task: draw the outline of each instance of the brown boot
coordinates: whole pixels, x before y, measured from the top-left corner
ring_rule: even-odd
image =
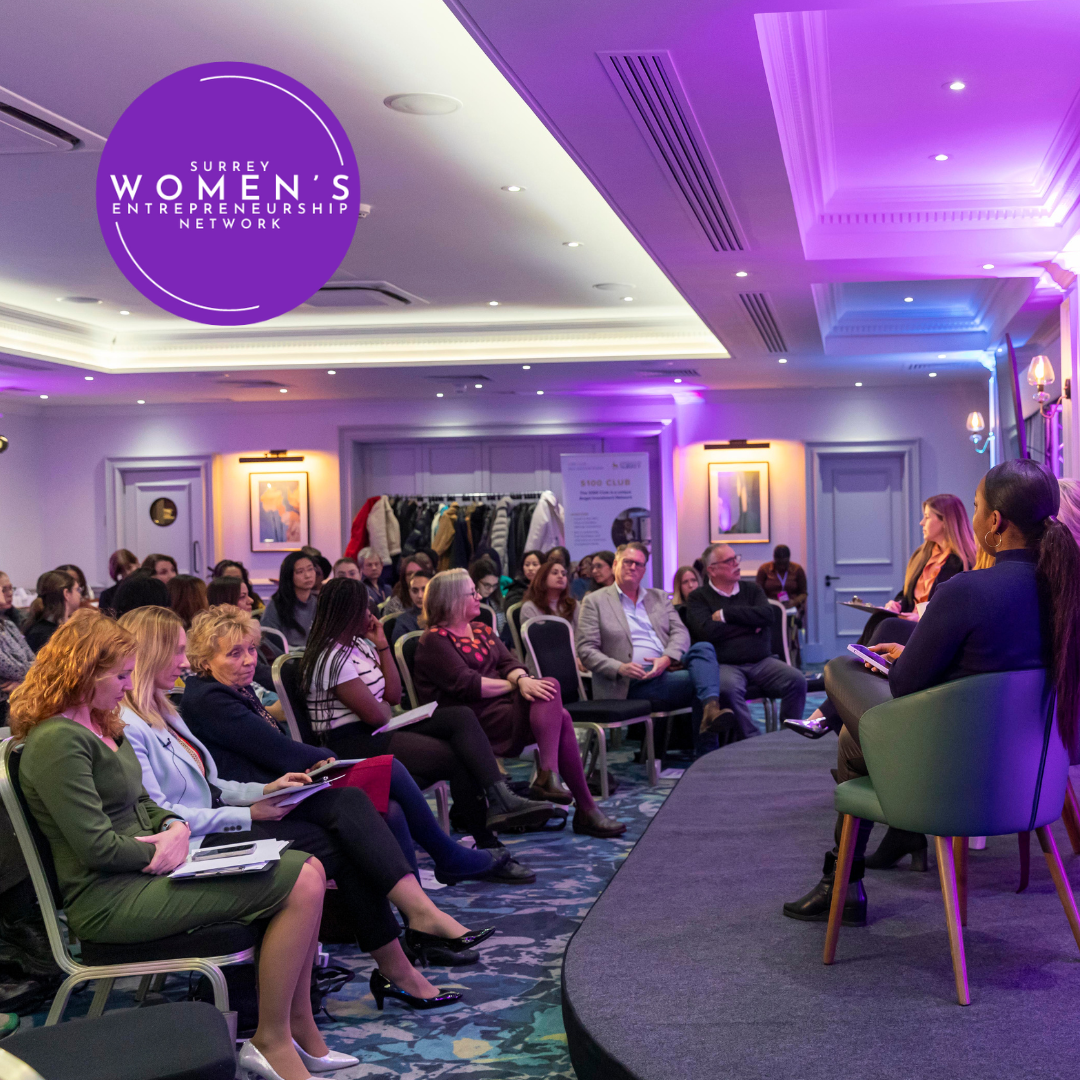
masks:
[[[614,838],[623,834],[626,829],[626,824],[606,816],[597,806],[587,812],[578,807],[575,811],[572,826],[574,833],[587,835],[599,838]]]
[[[571,793],[559,781],[552,770],[540,770],[529,788],[528,797],[533,800],[543,801],[565,805],[570,805],[574,801]]]
[[[707,734],[725,729],[734,717],[734,711],[729,708],[721,708],[718,699],[710,698],[705,702],[700,727],[700,734]]]

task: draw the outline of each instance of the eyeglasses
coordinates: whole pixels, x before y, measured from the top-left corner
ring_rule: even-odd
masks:
[[[641,561],[630,559],[624,559],[622,561],[622,565],[633,568],[637,570],[644,570],[647,564],[645,561]]]
[[[737,554],[725,559],[712,560],[708,565],[707,569],[720,565],[735,566],[740,565],[742,556]]]

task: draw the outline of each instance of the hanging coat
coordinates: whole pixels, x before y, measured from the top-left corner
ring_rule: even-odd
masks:
[[[380,496],[368,498],[354,518],[351,529],[350,539],[345,550],[345,556],[355,559],[358,553],[363,547],[367,546],[368,538],[367,520],[373,507],[379,502]]]
[[[377,502],[370,512],[367,523],[370,544],[379,555],[384,566],[391,565],[392,557],[401,553],[401,540],[399,524],[388,497],[384,495]]]
[[[563,519],[563,510],[552,491],[544,491],[534,511],[525,543],[525,550],[535,549],[546,552],[557,546],[565,546],[565,537]]]

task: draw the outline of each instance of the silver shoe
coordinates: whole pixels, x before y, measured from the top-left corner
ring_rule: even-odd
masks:
[[[329,1050],[325,1056],[317,1057],[306,1052],[294,1039],[293,1044],[304,1066],[312,1073],[327,1073],[351,1067],[359,1064],[359,1059],[353,1056]]]
[[[245,1040],[241,1048],[238,1057],[238,1075],[244,1080],[283,1080],[266,1059],[250,1040]]]

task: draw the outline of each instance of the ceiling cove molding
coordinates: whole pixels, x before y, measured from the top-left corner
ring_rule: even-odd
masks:
[[[511,363],[523,360],[570,362],[582,360],[652,360],[729,358],[726,349],[693,318],[641,315],[610,319],[553,320],[531,323],[428,323],[410,328],[311,327],[301,331],[291,327],[250,328],[223,332],[197,331],[185,334],[104,331],[78,322],[45,317],[20,309],[0,306],[0,352],[106,372],[142,373],[254,368],[301,368],[323,366],[329,361],[344,365]]]
[[[840,188],[836,179],[826,10],[755,15],[758,37],[797,217],[807,257],[829,257],[832,253],[813,244],[814,235],[868,231],[938,231],[1025,228],[1043,229],[1063,226],[1080,205],[1080,94],[1073,100],[1038,169],[1034,183],[905,186],[868,188]]]

